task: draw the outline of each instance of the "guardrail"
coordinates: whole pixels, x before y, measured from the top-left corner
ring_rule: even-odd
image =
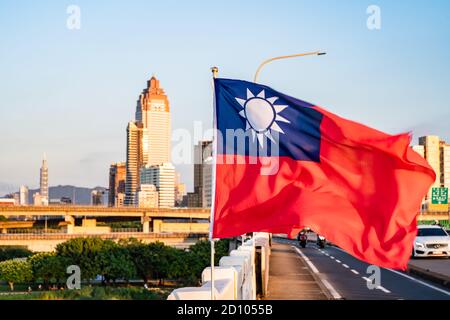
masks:
[[[269,264],[271,237],[269,233],[255,233],[253,239],[247,240],[240,246],[236,250],[232,250],[229,255],[221,258],[219,262],[219,266],[214,266],[214,295],[216,300],[256,300],[258,295],[262,296],[266,295],[269,275]],[[211,300],[211,267],[206,267],[202,273],[202,287],[188,287],[175,289],[168,297],[168,300]]]

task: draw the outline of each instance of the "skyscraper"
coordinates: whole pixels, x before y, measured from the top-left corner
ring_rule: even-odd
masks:
[[[126,170],[125,193],[125,197],[124,204],[127,206],[135,206],[135,196],[140,184],[139,170],[143,164],[142,139],[143,135],[142,125],[141,123],[129,122],[127,129],[127,153]]]
[[[147,88],[144,89],[137,102],[136,113],[136,121],[129,123],[127,130],[127,154],[126,171],[125,194],[125,205],[133,207],[136,203],[136,195],[140,185],[140,170],[144,165],[152,166],[170,163],[170,136],[171,130],[169,102],[167,96],[155,76],[153,76],[147,83]]]
[[[208,140],[200,141],[194,147],[194,193],[188,193],[188,206],[197,207],[209,207],[208,203],[204,203],[204,201],[211,201],[211,189],[206,190],[205,188],[211,188],[212,184],[212,168],[211,163],[212,159],[210,159],[212,156],[212,141]],[[204,174],[208,175],[204,179]]]
[[[170,137],[171,131],[170,110],[168,98],[164,91],[160,86],[160,81],[154,76],[147,82],[147,88],[144,89],[138,100],[136,110],[136,122],[142,123],[144,129],[147,129],[143,136],[144,141],[148,146],[147,150],[143,150],[145,160],[145,164],[152,165],[157,165],[170,162]]]
[[[125,193],[126,168],[126,162],[121,162],[117,163],[113,163],[110,167],[109,178],[109,194],[108,205],[111,207],[119,206],[121,199]]]
[[[41,205],[45,205],[44,206],[48,205],[49,201],[48,184],[48,171],[46,155],[44,153],[44,156],[40,170],[40,191]]]

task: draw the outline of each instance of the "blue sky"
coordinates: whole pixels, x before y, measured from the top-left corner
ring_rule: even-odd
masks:
[[[44,151],[48,156],[51,185],[70,184],[85,186],[107,185],[109,163],[125,160],[125,130],[128,121],[133,119],[136,99],[154,72],[170,98],[173,128],[193,129],[193,121],[202,121],[205,128],[210,127],[212,114],[209,67],[219,65],[221,77],[251,80],[259,63],[269,57],[306,51],[325,50],[328,55],[273,63],[263,70],[259,80],[279,91],[319,105],[335,113],[390,133],[413,131],[416,137],[423,134],[437,134],[450,141],[450,2],[445,0],[423,1],[325,0],[313,1],[99,1],[24,1],[0,0],[0,194],[13,190],[21,184],[37,187],[40,162]],[[81,30],[70,30],[66,28],[67,7],[74,4],[81,8]],[[373,4],[381,8],[381,29],[371,31],[366,27],[367,7]],[[180,166],[179,171],[190,189],[192,181],[191,166]]]

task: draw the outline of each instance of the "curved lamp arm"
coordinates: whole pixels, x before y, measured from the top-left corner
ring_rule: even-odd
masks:
[[[266,60],[260,64],[258,68],[254,77],[254,82],[256,82],[259,74],[262,68],[267,64],[273,61],[278,60],[292,58],[305,56],[314,55],[321,56],[319,55],[324,55],[327,53],[323,52],[318,51],[314,52],[310,52],[297,54],[282,56],[276,57]]]

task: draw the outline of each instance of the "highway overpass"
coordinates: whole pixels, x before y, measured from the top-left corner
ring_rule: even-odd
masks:
[[[170,246],[183,249],[189,247],[198,241],[204,239],[208,239],[208,233],[202,233],[156,233],[127,232],[116,232],[118,233],[96,234],[85,234],[81,235],[77,234],[67,234],[63,233],[51,234],[0,234],[0,247],[8,246],[19,247],[25,247],[34,252],[49,252],[54,251],[57,245],[71,239],[81,237],[95,237],[117,241],[124,239],[135,238],[145,243],[149,243],[159,241]]]
[[[0,206],[0,216],[10,217],[13,216],[63,216],[82,217],[86,216],[93,217],[139,217],[162,218],[207,219],[209,219],[210,213],[210,209],[198,208],[152,208],[116,207],[77,206]]]

